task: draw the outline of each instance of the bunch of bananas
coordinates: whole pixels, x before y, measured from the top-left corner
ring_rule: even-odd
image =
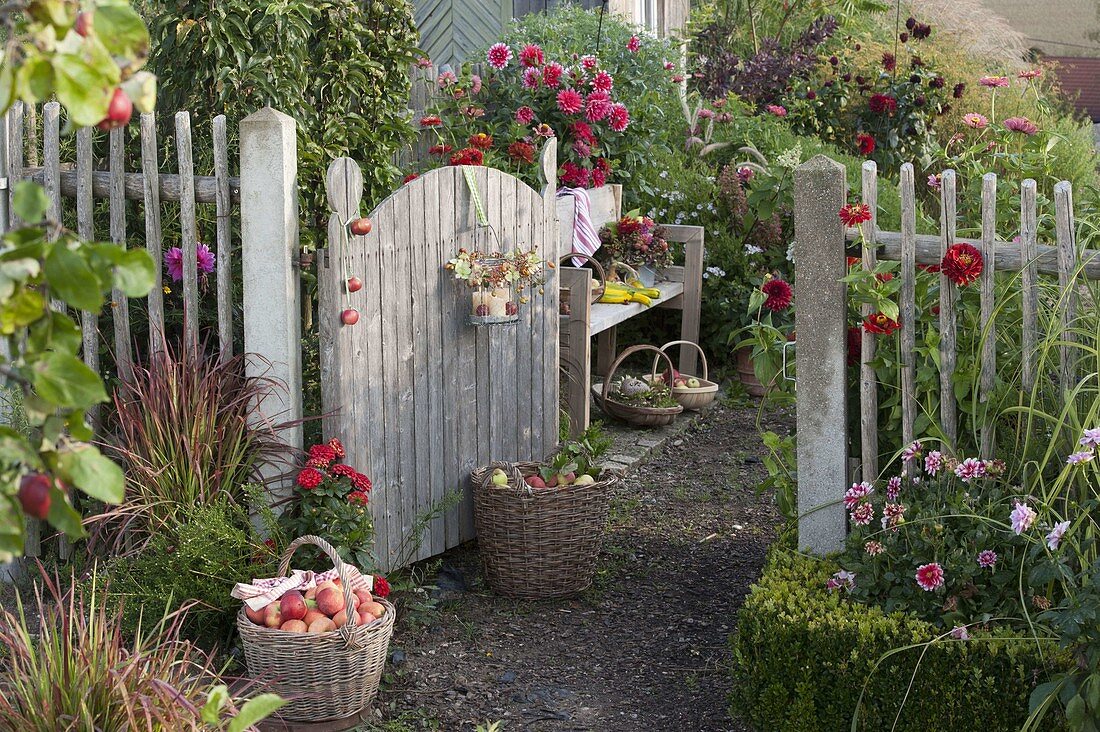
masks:
[[[639,281],[635,280],[628,284],[617,282],[606,282],[604,293],[600,299],[600,303],[608,303],[625,304],[634,302],[649,306],[653,300],[660,298],[661,292],[655,288],[644,288]]]

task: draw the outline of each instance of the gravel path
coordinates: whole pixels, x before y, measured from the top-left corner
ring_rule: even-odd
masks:
[[[757,496],[753,489],[764,474],[754,408],[714,407],[697,424],[631,473],[613,503],[611,521],[595,585],[579,597],[564,601],[520,602],[494,597],[479,583],[475,550],[460,549],[445,555],[437,585],[444,600],[437,611],[407,613],[395,636],[393,670],[375,708],[381,718],[372,730],[473,730],[476,725],[501,720],[504,730],[631,732],[654,729],[737,731],[748,729],[726,715],[728,636],[745,593],[756,577],[779,520],[768,496]]]

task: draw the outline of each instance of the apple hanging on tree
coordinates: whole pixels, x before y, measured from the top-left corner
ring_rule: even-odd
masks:
[[[120,87],[115,89],[108,107],[107,116],[97,125],[98,129],[105,131],[126,125],[130,122],[133,111],[133,103],[125,91]]]

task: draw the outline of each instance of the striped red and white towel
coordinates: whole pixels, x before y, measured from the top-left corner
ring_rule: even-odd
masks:
[[[595,229],[591,219],[590,200],[586,189],[562,187],[557,190],[557,197],[572,197],[574,204],[574,217],[572,247],[571,251],[593,256],[601,245],[598,233]],[[575,257],[571,260],[574,266],[579,267],[585,265],[585,259]]]
[[[284,577],[255,579],[250,583],[237,583],[231,591],[231,596],[241,600],[253,610],[260,610],[290,590],[298,590],[304,592],[326,581],[336,579],[339,575],[335,569],[317,573],[310,571],[292,570],[290,576]],[[353,587],[358,585],[360,575],[365,580],[368,587],[373,587],[373,577],[369,575],[362,575],[357,568],[347,565],[348,580]]]

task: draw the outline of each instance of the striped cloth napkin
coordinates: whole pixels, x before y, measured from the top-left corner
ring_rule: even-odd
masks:
[[[557,191],[557,198],[572,197],[574,202],[574,218],[572,244],[571,251],[593,256],[602,244],[591,220],[590,200],[586,189],[561,187]],[[573,266],[580,267],[585,264],[585,260],[574,256],[572,260]]]
[[[336,568],[318,573],[310,571],[292,570],[290,576],[284,577],[253,579],[251,583],[237,583],[230,593],[232,597],[242,600],[252,610],[259,610],[282,597],[287,591],[296,590],[304,592],[326,581],[333,580],[339,576]],[[361,574],[358,569],[350,565],[345,565],[348,580],[354,588],[363,584],[373,589],[373,576]]]

